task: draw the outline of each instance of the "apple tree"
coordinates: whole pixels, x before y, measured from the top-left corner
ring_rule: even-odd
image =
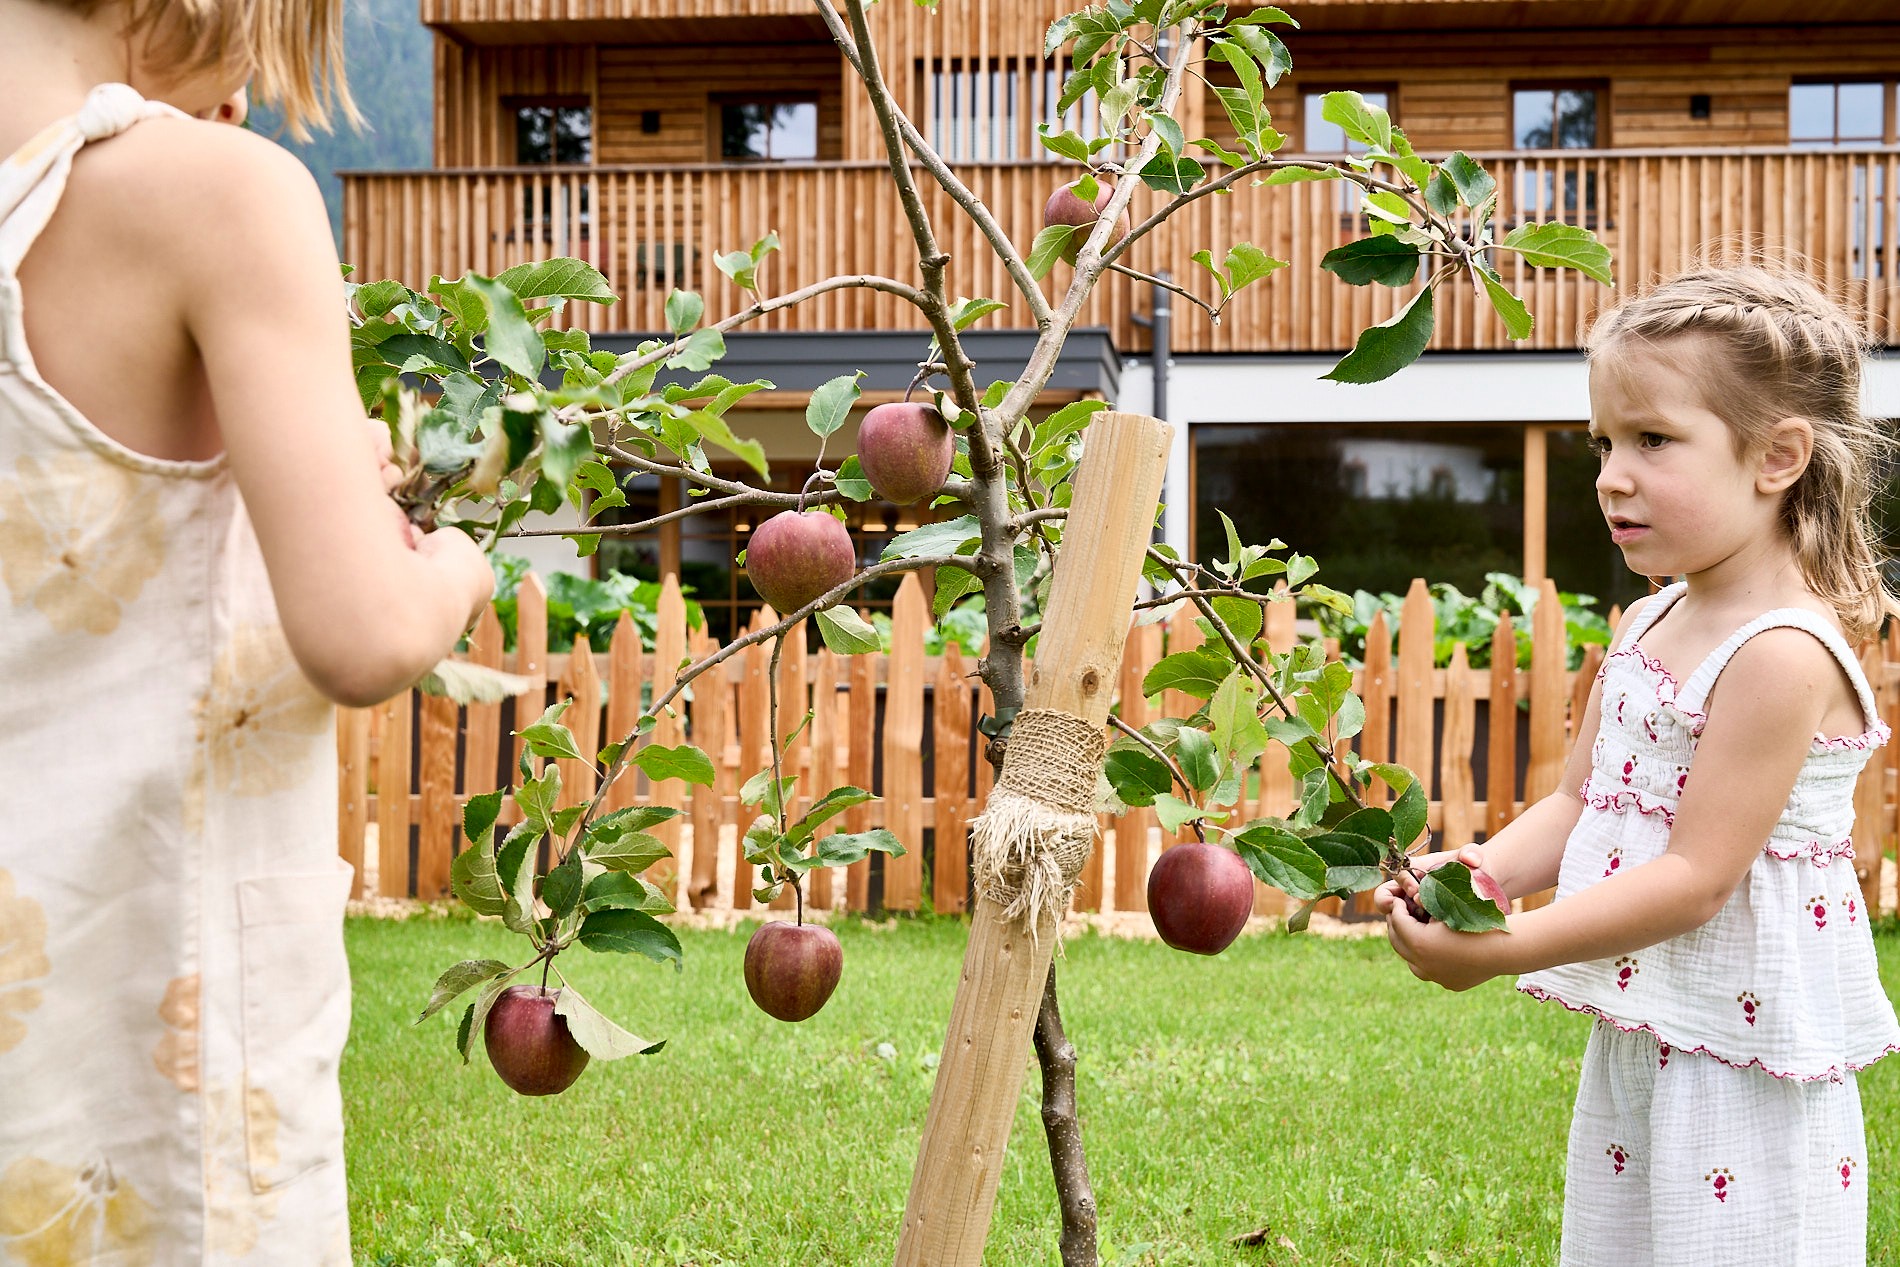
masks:
[[[834,652],[873,654],[878,638],[844,601],[869,580],[911,570],[933,574],[936,612],[979,597],[990,637],[979,671],[996,704],[980,725],[1000,769],[1024,698],[1023,657],[1037,642],[1097,401],[1031,416],[1087,295],[1109,269],[1163,284],[1216,319],[1237,294],[1285,265],[1251,243],[1192,253],[1196,281],[1177,284],[1152,275],[1181,261],[1143,259],[1151,231],[1201,197],[1273,197],[1272,186],[1324,180],[1354,187],[1370,231],[1318,261],[1344,285],[1415,288],[1395,317],[1365,330],[1326,377],[1359,384],[1392,376],[1425,350],[1440,286],[1466,284],[1487,298],[1513,339],[1529,334],[1532,316],[1499,276],[1500,253],[1609,281],[1609,254],[1586,229],[1525,223],[1496,238],[1497,182],[1467,155],[1421,156],[1382,109],[1352,91],[1328,93],[1322,111],[1362,152],[1336,160],[1286,156],[1263,99],[1292,64],[1280,33],[1298,25],[1279,8],[1232,9],[1211,0],[1116,0],[1056,19],[1045,52],[1069,52],[1063,109],[1092,92],[1101,105],[1099,137],[1042,127],[1042,144],[1074,166],[1051,190],[1042,230],[1016,242],[898,108],[880,70],[863,0],[815,6],[870,98],[917,253],[914,277],[844,274],[780,294],[766,287],[774,233],[716,256],[719,269],[748,301],[729,317],[709,323],[702,295],[675,290],[665,307],[669,333],[618,356],[550,320],[568,303],[613,303],[608,281],[585,261],[560,258],[413,288],[388,279],[350,286],[355,359],[364,402],[385,420],[407,479],[397,495],[415,520],[457,526],[490,547],[519,532],[526,513],[575,506],[584,524],[565,531],[586,555],[604,534],[646,532],[664,520],[742,505],[776,512],[753,533],[746,567],[781,619],[681,668],[630,733],[583,754],[556,705],[524,729],[513,828],[499,831],[503,791],[472,799],[452,880],[459,899],[524,937],[520,962],[464,961],[441,974],[423,1016],[460,1001],[463,1057],[484,1034],[512,1060],[534,1056],[556,1073],[657,1049],[548,978],[572,948],[681,964],[666,894],[643,874],[666,853],[650,829],[678,811],[659,806],[603,811],[607,791],[625,777],[710,784],[713,765],[697,747],[655,745],[650,732],[696,678],[748,646],[771,639],[775,666],[788,629],[809,618]],[[1351,610],[1344,596],[1314,579],[1319,564],[1280,541],[1244,542],[1228,520],[1224,542],[1203,561],[1151,546],[1130,619],[1157,619],[1191,605],[1206,640],[1151,667],[1143,693],[1177,691],[1197,702],[1190,714],[1119,729],[1102,762],[1104,806],[1152,806],[1166,828],[1192,830],[1197,845],[1165,855],[1153,913],[1165,937],[1188,950],[1218,951],[1244,921],[1254,875],[1297,900],[1296,930],[1320,900],[1362,892],[1405,869],[1426,839],[1426,790],[1410,770],[1361,758],[1350,745],[1365,717],[1346,670],[1310,643],[1279,652],[1262,641],[1265,603],[1300,602]],[[870,411],[855,452],[820,468],[797,494],[717,473],[709,455],[720,451],[766,477],[762,447],[733,428],[732,407],[768,382],[733,382],[717,372],[727,331],[841,288],[870,288],[903,298],[928,329],[910,399]],[[744,857],[760,869],[762,902],[788,885],[799,898],[794,931],[747,949],[747,984],[767,1012],[798,1020],[822,1007],[841,971],[836,938],[803,922],[803,875],[902,847],[888,831],[839,832],[832,820],[874,797],[859,787],[808,789],[805,813],[792,817],[794,779],[781,773],[775,697],[772,762],[745,783]],[[1095,1262],[1094,1211],[1074,1106],[1074,1049],[1063,1036],[1052,967],[1035,1031],[1067,1263]],[[1003,265],[1014,287],[1005,298],[961,296],[916,182],[936,181]],[[930,505],[936,520],[896,538],[866,567],[834,508],[875,497]],[[1423,909],[1460,930],[1502,923],[1484,881],[1454,863],[1420,875]],[[974,320],[1003,310],[1038,337],[1019,374],[985,385],[961,335]],[[613,527],[585,522],[624,501],[616,469],[683,479],[689,504],[658,518]],[[1271,740],[1283,743],[1299,797],[1283,816],[1241,820],[1242,786]],[[1206,80],[1232,127],[1233,145],[1183,132],[1183,91]],[[853,374],[814,391],[806,420],[822,441],[840,430],[860,392]],[[598,792],[559,810],[561,758],[596,764]],[[1208,878],[1231,898],[1225,911],[1186,909],[1168,896]],[[445,663],[433,685],[458,695],[509,689]],[[1162,195],[1139,222],[1128,213],[1138,185]],[[1376,778],[1394,799],[1387,809],[1368,794]],[[523,1075],[537,1091],[560,1078]]]

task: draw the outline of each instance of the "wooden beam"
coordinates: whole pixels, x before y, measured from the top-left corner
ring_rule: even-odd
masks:
[[[1054,916],[1034,913],[1005,922],[998,904],[979,894],[895,1257],[900,1267],[976,1267],[980,1263],[1057,931]],[[1056,567],[1035,666],[1025,692],[1025,708],[1064,712],[1099,728],[1105,724],[1130,623],[1129,614],[1161,487],[1172,429],[1163,421],[1129,413],[1103,412],[1091,423],[1076,478],[1070,526]]]

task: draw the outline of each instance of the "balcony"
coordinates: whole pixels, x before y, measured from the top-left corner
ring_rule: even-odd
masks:
[[[345,173],[344,258],[366,278],[392,276],[419,287],[433,274],[493,273],[528,259],[570,254],[593,262],[623,299],[611,308],[575,303],[556,320],[594,331],[658,331],[671,288],[698,290],[713,320],[743,308],[746,298],[716,268],[713,259],[775,229],[784,243],[762,272],[766,294],[782,293],[836,274],[862,271],[915,280],[915,254],[887,167],[872,162],[793,165],[491,169]],[[1479,155],[1501,186],[1498,233],[1521,221],[1563,220],[1593,229],[1612,249],[1619,284],[1642,283],[1708,250],[1748,247],[1771,257],[1798,255],[1885,345],[1900,331],[1899,148],[1570,151]],[[1174,350],[1189,353],[1336,352],[1349,348],[1357,330],[1394,315],[1410,291],[1346,286],[1317,267],[1325,252],[1366,232],[1349,190],[1333,183],[1306,183],[1197,199],[1139,245],[1125,262],[1206,292],[1190,253],[1249,241],[1293,265],[1240,293],[1217,326],[1177,301]],[[1537,319],[1532,337],[1514,346],[1468,285],[1445,286],[1438,295],[1436,350],[1573,349],[1611,291],[1573,272],[1530,269],[1506,252],[1497,264]],[[958,172],[1025,251],[1039,226],[1041,206],[1061,170],[1041,162],[959,165]],[[767,330],[916,329],[923,323],[899,299],[867,290],[841,290],[748,327]],[[942,246],[953,256],[949,284],[959,294],[1010,299],[1014,289],[975,229],[922,172],[918,173]],[[1090,298],[1079,323],[1107,326],[1123,351],[1145,351],[1149,334],[1134,318],[1150,306],[1148,283],[1109,274]],[[1043,286],[1054,299],[1071,274],[1060,264]],[[984,319],[991,326],[1026,326],[1019,310]],[[1138,220],[1158,198],[1142,188],[1134,200]]]

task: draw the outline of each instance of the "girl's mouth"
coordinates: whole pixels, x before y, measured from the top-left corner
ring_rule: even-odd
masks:
[[[1612,542],[1621,545],[1638,539],[1648,531],[1648,525],[1639,523],[1619,517],[1612,517],[1610,521]]]

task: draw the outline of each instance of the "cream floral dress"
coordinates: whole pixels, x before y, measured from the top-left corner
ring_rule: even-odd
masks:
[[[0,166],[0,765],[9,772],[11,806],[0,839],[0,1263],[34,1267],[348,1263],[349,1255],[338,1067],[351,1009],[340,918],[351,875],[335,854],[336,795],[333,709],[301,676],[284,640],[254,533],[225,460],[165,461],[135,453],[106,436],[40,378],[25,342],[16,267],[56,207],[77,150],[168,110],[121,84],[96,88],[77,117],[54,124]]]

